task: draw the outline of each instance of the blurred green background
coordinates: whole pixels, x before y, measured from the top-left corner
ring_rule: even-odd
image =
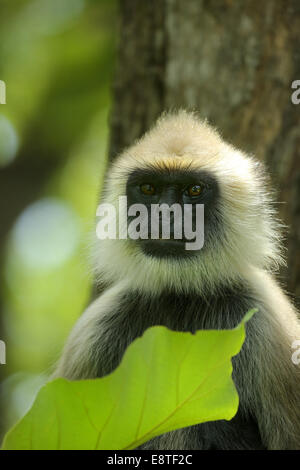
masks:
[[[0,104],[0,193],[1,215],[0,233],[1,255],[0,339],[6,342],[6,365],[1,365],[0,433],[12,425],[28,408],[38,387],[44,382],[57,359],[67,334],[89,300],[91,285],[89,258],[88,234],[93,228],[96,205],[106,161],[110,91],[115,55],[117,7],[115,0],[0,0],[0,79],[6,83],[6,104]]]

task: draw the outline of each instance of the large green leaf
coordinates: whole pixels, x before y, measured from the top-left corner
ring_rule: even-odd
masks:
[[[155,436],[179,428],[207,421],[223,419],[230,420],[236,413],[238,406],[238,396],[231,377],[232,370],[231,357],[239,352],[245,337],[244,322],[232,330],[201,330],[194,334],[171,331],[161,326],[150,328],[128,348],[120,365],[113,373],[101,379],[87,380],[70,382],[64,379],[57,379],[43,387],[40,391],[30,411],[7,435],[4,441],[3,449],[132,449]]]

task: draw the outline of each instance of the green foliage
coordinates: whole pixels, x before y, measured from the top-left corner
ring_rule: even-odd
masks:
[[[56,360],[70,329],[89,301],[91,288],[89,234],[94,232],[94,221],[106,161],[111,82],[115,57],[117,2],[113,0],[17,0],[0,0],[0,79],[6,83],[6,105],[0,105],[0,197],[4,204],[1,221],[1,255],[0,317],[1,339],[5,340],[7,348],[7,364],[1,367],[0,435],[21,417],[31,403],[38,384],[45,380],[45,374]],[[51,208],[66,212],[67,218],[61,222]],[[65,239],[68,233],[72,236],[72,243]]]
[[[33,406],[27,414],[5,437],[3,449],[133,449],[150,439],[165,432],[207,421],[222,419],[230,420],[236,413],[238,406],[238,396],[231,378],[232,369],[231,358],[239,352],[244,340],[245,334],[244,322],[250,318],[254,311],[248,313],[243,322],[234,330],[201,330],[194,334],[171,331],[164,327],[158,326],[149,329],[129,346],[119,367],[111,374],[101,379],[70,382],[64,379],[58,379],[48,384],[41,389]]]

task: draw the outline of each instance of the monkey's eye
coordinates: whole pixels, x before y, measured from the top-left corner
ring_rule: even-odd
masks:
[[[185,192],[188,196],[192,197],[196,197],[200,195],[202,191],[202,186],[200,185],[191,185],[187,188],[186,188]]]
[[[155,194],[155,187],[153,185],[146,183],[144,185],[143,183],[140,187],[141,192],[146,195],[151,195]]]

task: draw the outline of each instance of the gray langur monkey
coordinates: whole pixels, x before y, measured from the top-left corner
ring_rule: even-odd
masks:
[[[77,322],[66,344],[54,375],[73,380],[102,377],[117,367],[128,345],[152,325],[163,325],[173,330],[194,332],[199,329],[225,329],[235,327],[249,309],[258,307],[258,311],[246,326],[246,339],[241,351],[233,360],[233,376],[240,398],[239,413],[230,421],[209,422],[166,433],[142,445],[141,449],[300,449],[300,368],[292,362],[292,342],[300,338],[300,324],[297,312],[275,279],[274,272],[282,264],[280,226],[273,208],[272,199],[262,164],[223,141],[215,130],[192,113],[181,111],[163,115],[151,130],[116,159],[108,172],[103,201],[115,204],[119,197],[126,195],[130,204],[175,203],[204,203],[204,245],[201,250],[189,252],[183,249],[183,240],[141,239],[108,239],[95,242],[95,263],[99,279],[105,280],[110,287],[91,304]]]

